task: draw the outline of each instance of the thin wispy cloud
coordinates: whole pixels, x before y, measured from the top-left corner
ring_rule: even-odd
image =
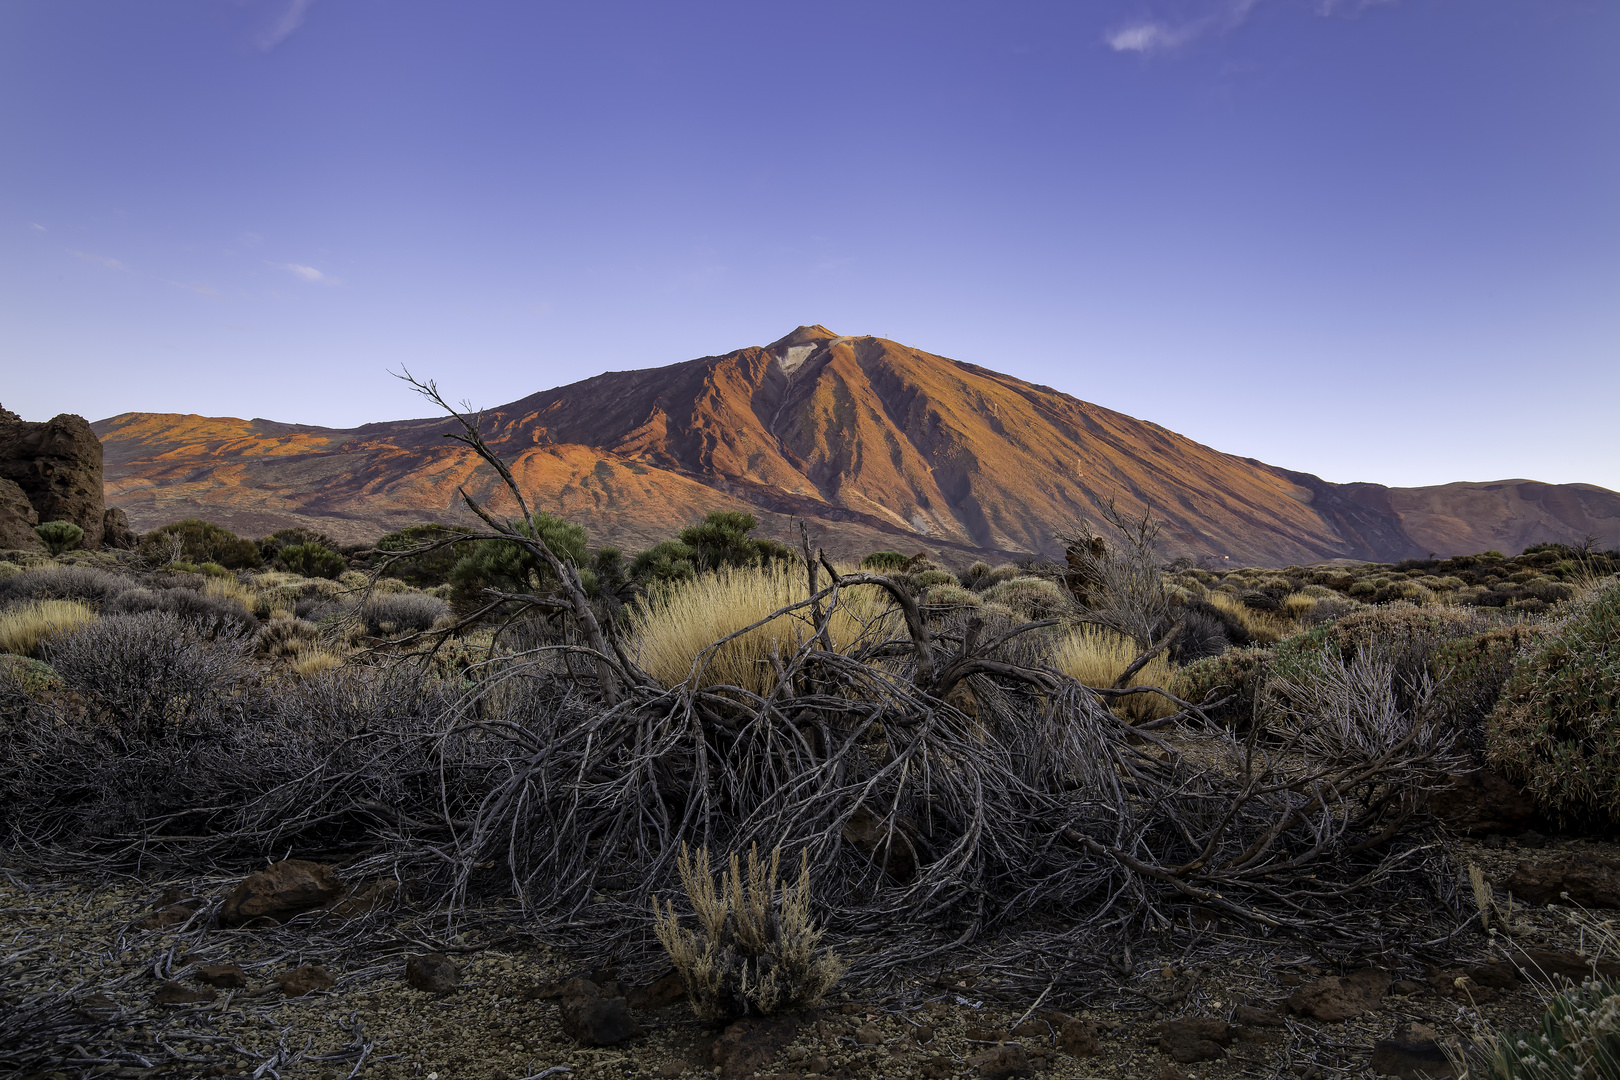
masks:
[[[46,227],[38,223],[31,223],[31,229],[41,232],[47,232]]]
[[[1263,0],[1214,0],[1202,15],[1177,19],[1161,18],[1146,18],[1125,24],[1106,34],[1104,40],[1113,51],[1150,55],[1175,51],[1209,35],[1229,32],[1243,25]],[[1371,8],[1394,5],[1400,0],[1314,0],[1315,13],[1324,17],[1356,17]]]
[[[280,7],[278,16],[260,35],[257,42],[258,48],[264,52],[269,52],[286,40],[302,26],[307,12],[314,0],[284,0],[284,5]]]
[[[1179,20],[1144,19],[1120,27],[1104,36],[1106,42],[1115,52],[1132,52],[1144,55],[1173,51],[1209,34],[1229,31],[1241,25],[1258,4],[1260,0],[1221,0],[1203,15]]]
[[[122,271],[128,268],[119,260],[109,257],[92,253],[69,249],[69,253],[80,259],[96,263],[110,269]]]
[[[336,279],[325,274],[318,269],[307,265],[291,263],[271,263],[273,267],[284,270],[309,283],[333,285],[338,283]]]

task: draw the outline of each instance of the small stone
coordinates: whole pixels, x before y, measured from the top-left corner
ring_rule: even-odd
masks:
[[[936,1037],[935,1029],[931,1026],[927,1025],[919,1025],[912,1033],[912,1039],[919,1045],[926,1045],[932,1042]]]
[[[173,903],[162,907],[139,920],[134,925],[140,929],[160,929],[184,924],[191,919],[201,905],[197,900]]]
[[[633,990],[627,995],[629,1003],[633,1008],[648,1009],[660,1009],[677,1003],[687,997],[687,987],[677,971],[671,970],[645,987]]]
[[[455,990],[459,982],[459,970],[454,962],[442,954],[431,953],[409,958],[404,975],[406,982],[415,989],[434,994],[447,994]]]
[[[286,997],[302,997],[318,991],[328,990],[334,985],[335,979],[320,965],[305,965],[273,977]]]
[[[1099,1055],[1100,1049],[1096,1027],[1093,1023],[1076,1018],[1071,1017],[1063,1020],[1058,1031],[1058,1045],[1064,1052],[1076,1057],[1093,1057]]]
[[[1165,1062],[1161,1067],[1156,1075],[1155,1080],[1189,1080],[1187,1075],[1173,1065]]]
[[[173,1005],[195,1004],[214,1001],[217,995],[210,989],[193,989],[172,981],[161,985],[153,995],[153,1000],[156,1004]]]
[[[1159,1028],[1159,1048],[1176,1062],[1187,1063],[1218,1059],[1225,1056],[1225,1047],[1231,1044],[1235,1031],[1225,1021],[1211,1018],[1189,1018],[1163,1022]]]
[[[196,976],[202,982],[213,987],[225,989],[237,989],[245,986],[247,981],[245,973],[237,964],[228,964],[224,965],[207,965],[196,968]]]
[[[1436,1040],[1433,1030],[1419,1024],[1412,1024],[1398,1029],[1387,1039],[1375,1042],[1370,1063],[1372,1069],[1380,1075],[1397,1077],[1401,1080],[1441,1080],[1454,1076],[1453,1067]]]
[[[793,1041],[798,1031],[798,1020],[789,1016],[777,1017],[747,1017],[730,1024],[715,1041],[712,1050],[713,1059],[722,1080],[739,1080],[764,1068]]]
[[[683,1063],[675,1062],[670,1062],[658,1067],[655,1074],[663,1080],[671,1080],[684,1074],[688,1071],[688,1066]]]
[[[1406,979],[1400,979],[1391,984],[1391,993],[1402,996],[1410,996],[1421,992],[1424,988],[1423,984],[1414,980]]]
[[[998,1046],[970,1060],[978,1075],[988,1080],[1006,1080],[1033,1076],[1035,1070],[1024,1047],[1015,1043]]]
[[[631,1015],[625,997],[597,997],[595,984],[582,979],[570,981],[572,992],[565,994],[559,1005],[559,1022],[565,1034],[586,1046],[610,1046],[642,1033]]]
[[[329,866],[303,860],[291,859],[275,863],[243,879],[234,889],[221,908],[219,919],[221,927],[236,927],[263,920],[273,923],[282,923],[296,915],[328,904],[342,895],[343,888]]]
[[[856,1028],[854,1037],[857,1044],[864,1045],[878,1045],[884,1042],[884,1036],[882,1030],[873,1024],[865,1024]]]
[[[1009,1037],[1007,1031],[977,1026],[967,1028],[965,1038],[971,1042],[999,1043],[1006,1042]]]
[[[823,1055],[816,1055],[808,1059],[804,1071],[810,1075],[819,1075],[827,1073],[832,1069],[829,1059]]]
[[[1302,986],[1286,1002],[1291,1012],[1330,1022],[1351,1019],[1378,1007],[1390,986],[1389,975],[1376,969],[1368,968],[1344,977],[1328,976]]]

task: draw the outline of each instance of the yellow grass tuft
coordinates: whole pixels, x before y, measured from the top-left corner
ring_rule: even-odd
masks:
[[[81,602],[63,600],[47,600],[26,603],[0,613],[0,652],[33,657],[37,657],[39,649],[52,638],[81,626],[95,619],[94,611]]]
[[[631,655],[641,667],[666,687],[691,679],[701,655],[700,685],[733,685],[762,695],[774,687],[776,676],[772,655],[788,656],[814,631],[808,607],[778,618],[712,650],[709,646],[809,594],[803,569],[776,566],[728,569],[666,588],[639,602],[630,643]],[[830,628],[833,647],[843,653],[867,636],[885,632],[897,615],[886,597],[871,585],[843,589]]]
[[[1061,672],[1091,687],[1110,687],[1120,675],[1140,654],[1141,650],[1131,638],[1110,629],[1094,625],[1083,625],[1070,632],[1059,644],[1052,663]],[[1139,694],[1121,699],[1114,707],[1118,714],[1132,721],[1155,719],[1175,712],[1172,704],[1158,694]],[[1161,653],[1135,674],[1129,682],[1130,686],[1149,685],[1167,688],[1174,674],[1173,664]]]
[[[1272,644],[1291,633],[1294,629],[1288,620],[1268,613],[1255,611],[1247,607],[1230,592],[1212,591],[1206,599],[1213,605],[1230,615],[1239,622],[1256,642],[1262,644]]]
[[[332,653],[316,649],[312,649],[299,654],[291,669],[302,678],[310,678],[323,672],[340,667],[345,663],[342,658]]]

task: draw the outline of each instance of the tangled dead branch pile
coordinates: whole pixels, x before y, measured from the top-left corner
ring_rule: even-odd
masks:
[[[1436,887],[1437,848],[1412,831],[1425,794],[1456,762],[1428,712],[1381,699],[1371,712],[1357,704],[1383,676],[1363,664],[1324,692],[1342,696],[1331,724],[1229,735],[1204,722],[1197,753],[1120,718],[1107,706],[1129,694],[1160,694],[1179,710],[1153,728],[1204,715],[1160,686],[1123,686],[1087,687],[1050,669],[1030,643],[1054,625],[927,612],[897,579],[874,573],[841,574],[803,542],[804,596],[703,650],[686,681],[666,687],[638,667],[586,593],[578,568],[549,547],[511,472],[480,435],[478,419],[448,407],[430,382],[412,384],[462,423],[460,437],[498,471],[523,517],[514,525],[463,494],[494,537],[519,546],[551,569],[556,588],[545,596],[487,591],[494,604],[562,617],[559,638],[479,663],[451,682],[406,669],[330,672],[214,737],[152,736],[114,756],[95,726],[73,728],[71,703],[7,700],[19,747],[64,747],[42,758],[10,753],[0,783],[23,801],[7,821],[14,838],[47,842],[96,833],[142,851],[219,857],[317,846],[390,852],[404,874],[441,883],[453,907],[491,891],[518,896],[555,937],[644,959],[656,948],[646,896],[678,896],[680,851],[782,850],[810,867],[822,922],[864,979],[1030,918],[1084,927],[1169,925],[1178,907],[1201,904],[1265,927],[1353,935],[1368,912]],[[801,623],[792,645],[765,659],[774,677],[745,687],[711,679],[706,668],[729,641],[777,619]],[[130,805],[87,813],[97,795],[51,810],[34,786],[67,776],[91,759],[104,780],[120,772],[145,778],[112,786]],[[853,646],[834,648],[830,626],[843,607],[871,612],[874,592],[892,613]],[[1143,624],[1144,657],[1163,649],[1172,631]],[[420,635],[431,644],[456,632],[454,627]]]

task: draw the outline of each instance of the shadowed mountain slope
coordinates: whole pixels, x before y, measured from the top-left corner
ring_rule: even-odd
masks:
[[[1235,563],[1281,564],[1345,558],[1385,560],[1490,547],[1516,550],[1531,542],[1620,534],[1620,496],[1597,487],[1512,481],[1407,489],[1326,481],[1218,452],[1160,427],[1003,374],[873,337],[843,337],[811,325],[770,344],[653,369],[607,373],[486,411],[482,429],[541,507],[578,521],[598,540],[632,548],[649,545],[714,509],[749,510],[774,534],[787,535],[796,516],[824,529],[827,547],[844,553],[925,547],[950,556],[1056,551],[1053,533],[1097,516],[1099,502],[1112,496],[1128,511],[1147,506],[1164,521],[1170,550]],[[434,419],[380,423],[342,430],[257,421],[131,412],[93,425],[104,444],[108,503],[123,505],[140,530],[184,516],[204,516],[250,535],[302,523],[354,541],[423,519],[464,520],[455,489],[464,484],[475,497],[497,497],[492,475]]]

